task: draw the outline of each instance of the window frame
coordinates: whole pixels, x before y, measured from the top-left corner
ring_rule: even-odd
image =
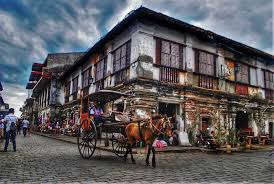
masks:
[[[120,71],[130,66],[131,50],[131,40],[128,41],[124,43],[120,46],[114,50],[112,52],[112,60],[113,72],[111,73],[115,73]],[[122,55],[123,51],[123,47],[125,47],[125,53],[126,54]],[[122,65],[122,61],[126,62],[124,64],[123,62],[123,67],[121,67]],[[119,67],[117,70],[117,63],[119,63]],[[118,54],[119,52],[119,58],[116,58],[116,57]]]
[[[265,89],[268,89],[273,90],[274,84],[274,73],[270,71],[266,70],[264,70],[264,81]],[[272,84],[273,87],[271,89],[271,82]],[[268,73],[268,79],[267,77],[266,73],[267,75]],[[267,80],[268,82],[268,87],[267,84]],[[273,77],[270,77],[271,76]]]
[[[71,94],[74,94],[78,92],[78,88],[79,76],[77,76],[73,78],[72,81],[72,89]]]
[[[236,62],[236,65],[240,65],[240,71],[237,71],[235,77],[236,75],[236,82],[244,84],[250,84],[250,74],[249,67],[251,67],[247,64],[242,63],[240,62]],[[247,73],[243,73],[243,66],[247,68],[247,70],[246,68]],[[243,76],[247,76],[247,81],[243,81]],[[241,78],[242,79],[239,79],[239,75]]]
[[[90,86],[89,79],[92,75],[91,76],[91,71],[92,67],[89,67],[89,68],[83,71],[82,74],[82,89],[86,88]],[[85,78],[85,75],[87,72],[88,74],[87,78]],[[87,84],[85,84],[86,81]]]
[[[216,73],[217,61],[216,63],[217,59],[216,54],[205,51],[204,50],[194,49],[195,59],[195,72],[201,75],[204,75],[212,77],[216,77],[216,76],[217,71]],[[213,57],[212,63],[209,63],[207,59],[207,62],[203,61],[202,63],[201,60],[200,53],[201,55],[201,53],[206,54],[207,58],[208,56],[208,55]],[[205,65],[204,68],[205,69],[208,67],[206,66],[211,66],[212,70],[211,72],[213,73],[208,73],[206,70],[202,71],[201,70],[201,64]]]
[[[95,65],[95,82],[102,80],[106,77],[107,71],[107,55],[103,56]],[[100,74],[100,78],[98,78],[98,73]],[[102,64],[103,62],[103,67],[101,66]],[[99,66],[100,68],[97,67]],[[97,70],[100,69],[99,71]],[[101,72],[103,73],[100,73]]]
[[[161,38],[155,37],[156,43],[156,64],[164,67],[176,69],[181,70],[185,69],[184,68],[184,61],[185,63],[184,54],[185,51],[184,48],[186,46],[180,43],[165,39]],[[172,54],[172,45],[174,45],[178,46],[178,55]],[[167,42],[169,45],[169,52],[164,52],[163,47],[163,42]],[[169,55],[167,56],[168,60],[168,64],[164,63],[162,54],[163,55]],[[172,57],[177,57],[177,58],[175,62],[172,62]],[[175,64],[175,65],[172,64],[176,63]]]

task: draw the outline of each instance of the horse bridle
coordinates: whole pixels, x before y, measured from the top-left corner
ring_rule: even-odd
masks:
[[[157,130],[159,135],[159,133],[163,135],[165,134],[165,133],[154,125],[151,121],[150,123],[154,128],[155,130],[156,128],[156,132]],[[166,123],[164,120],[164,118],[162,118],[162,122],[163,126],[161,127],[166,127],[165,123]]]

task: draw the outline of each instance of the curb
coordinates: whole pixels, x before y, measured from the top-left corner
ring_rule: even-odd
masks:
[[[192,147],[192,149],[186,149],[172,150],[156,149],[156,152],[161,154],[168,153],[192,153],[196,152],[209,153],[215,153],[215,151],[213,150],[202,148],[196,147]],[[264,152],[268,152],[272,150],[266,149],[261,149],[240,151],[233,151],[233,152],[229,154],[224,150],[220,150],[216,152],[219,154],[233,155],[233,153],[239,154],[243,153],[247,153]],[[33,134],[44,137],[53,139],[64,142],[77,145],[77,142],[75,142],[63,139],[49,135],[33,131],[32,134]],[[133,153],[136,154],[146,154],[146,150],[136,150],[135,148],[136,151],[133,150]],[[112,152],[113,154],[113,151],[109,149],[101,147],[97,147],[95,148],[103,151]]]

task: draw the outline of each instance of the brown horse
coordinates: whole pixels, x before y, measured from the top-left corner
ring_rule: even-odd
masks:
[[[135,142],[136,141],[144,141],[148,148],[148,150],[146,160],[146,165],[149,166],[149,159],[151,151],[152,151],[153,155],[152,160],[152,166],[156,168],[155,155],[155,149],[152,145],[156,137],[163,135],[170,137],[172,134],[172,130],[171,125],[169,120],[166,116],[162,117],[161,115],[161,119],[153,120],[153,118],[151,118],[139,124],[137,123],[131,123],[127,125],[125,130],[127,137],[128,141],[128,145],[126,153],[124,159],[127,160],[128,152],[129,154],[130,152],[132,163],[136,164],[132,154],[132,146]]]

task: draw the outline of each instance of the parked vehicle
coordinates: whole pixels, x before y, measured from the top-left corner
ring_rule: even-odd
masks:
[[[221,146],[219,146],[219,145],[213,137],[208,134],[208,132],[204,131],[199,131],[199,132],[196,136],[197,142],[198,144],[203,146],[209,149],[215,149]]]

